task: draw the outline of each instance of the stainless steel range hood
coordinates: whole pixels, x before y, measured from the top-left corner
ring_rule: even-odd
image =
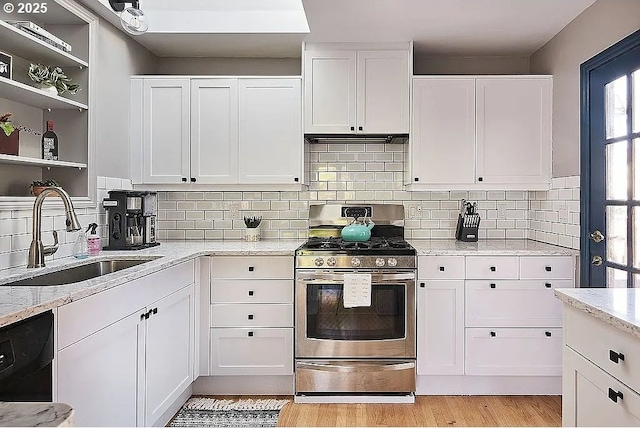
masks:
[[[380,143],[391,144],[408,142],[409,134],[305,134],[304,137],[307,142],[312,143]]]

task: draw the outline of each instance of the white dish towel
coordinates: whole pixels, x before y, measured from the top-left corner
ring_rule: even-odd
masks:
[[[365,307],[371,306],[371,274],[350,274],[344,274],[344,286],[343,299],[345,308],[360,307],[364,306]]]

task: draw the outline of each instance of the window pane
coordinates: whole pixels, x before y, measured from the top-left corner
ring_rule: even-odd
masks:
[[[607,261],[623,265],[627,264],[627,206],[606,206],[606,241]]]
[[[618,269],[610,268],[606,268],[606,286],[609,288],[627,288],[627,272]]]
[[[616,143],[610,144],[606,146],[606,198],[609,200],[627,200],[627,191],[628,185],[627,181],[628,173],[627,151],[628,141],[622,141]]]
[[[634,173],[634,200],[640,200],[640,139],[635,139],[633,142],[633,151]]]
[[[638,274],[633,274],[633,287],[636,288],[640,288],[640,275]]]
[[[623,76],[609,83],[605,87],[606,119],[606,139],[623,136],[627,134],[627,77]]]
[[[633,117],[633,132],[640,132],[640,69],[633,72],[632,77],[633,91],[632,95]]]
[[[632,234],[633,244],[633,266],[640,269],[640,207],[636,206],[632,210],[633,222],[633,230]]]

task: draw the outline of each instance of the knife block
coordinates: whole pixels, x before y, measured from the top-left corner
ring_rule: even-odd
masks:
[[[477,214],[459,214],[457,223],[456,232],[456,240],[460,241],[469,242],[478,242],[478,230],[480,222],[480,216]]]

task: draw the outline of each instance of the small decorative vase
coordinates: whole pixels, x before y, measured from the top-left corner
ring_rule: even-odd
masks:
[[[19,130],[15,129],[8,137],[4,132],[5,131],[0,130],[0,154],[17,155],[19,154]]]
[[[51,95],[55,95],[56,97],[58,94],[58,92],[55,86],[43,84],[41,84],[40,87],[41,90]]]
[[[255,242],[259,241],[261,237],[260,234],[260,229],[258,228],[246,228],[245,231],[244,237],[246,242]]]

